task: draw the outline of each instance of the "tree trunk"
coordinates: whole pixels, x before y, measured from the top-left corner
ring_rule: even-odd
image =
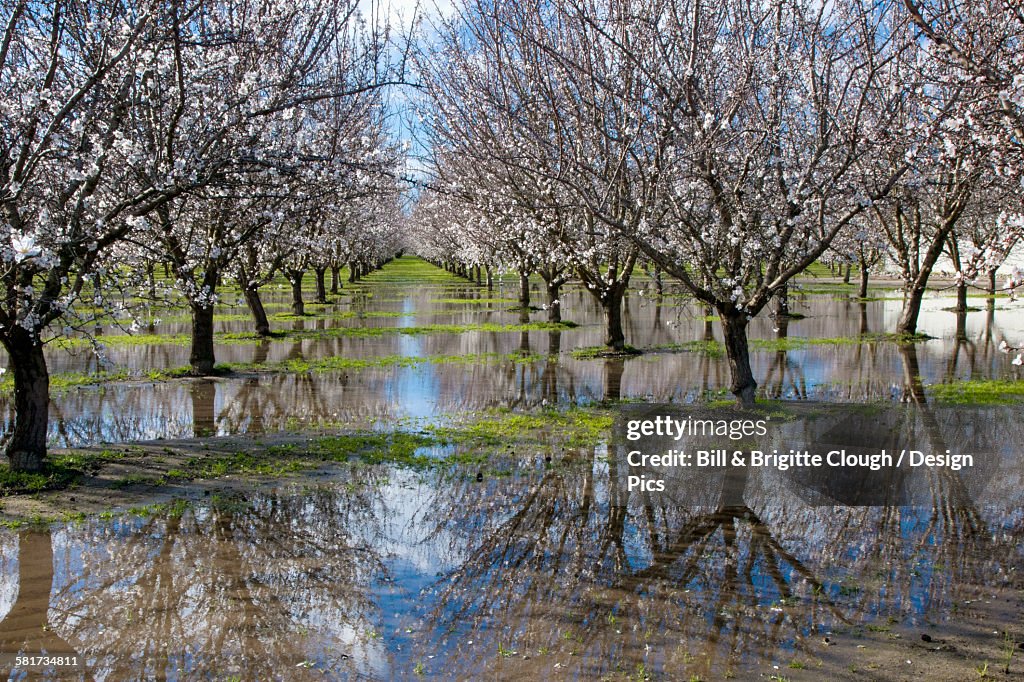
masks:
[[[519,275],[520,290],[519,299],[520,306],[527,309],[530,305],[530,296],[529,273],[520,270]]]
[[[303,298],[302,297],[302,283],[304,271],[298,270],[289,272],[289,279],[291,283],[292,291],[292,303],[291,308],[293,314],[298,316],[305,315]]]
[[[957,285],[957,300],[955,312],[960,313],[966,313],[968,309],[968,304],[967,297],[968,291],[966,282],[959,282]]]
[[[996,293],[997,288],[996,275],[996,270],[993,269],[989,271],[988,275],[989,279],[989,292],[993,297]]]
[[[271,331],[268,318],[257,287],[243,286],[242,288],[243,296],[249,308],[253,318],[255,333],[261,337],[265,337],[269,336]]]
[[[340,266],[332,265],[330,269],[331,271],[331,286],[330,293],[333,295],[338,295],[341,288],[340,275]]]
[[[548,305],[548,322],[555,323],[560,323],[561,319],[560,306],[561,308],[560,291],[561,282],[556,279],[547,283]]]
[[[46,452],[49,400],[49,377],[42,344],[32,338],[31,334],[19,327],[14,327],[3,339],[3,345],[10,357],[14,383],[14,426],[5,448],[10,468],[15,471],[38,471],[43,468]]]
[[[865,262],[862,261],[860,265],[860,280],[858,293],[858,297],[862,299],[867,298],[868,292],[869,270]]]
[[[489,291],[493,289],[493,273],[491,268],[488,264],[486,267],[486,284]]]
[[[911,284],[910,290],[905,296],[903,309],[900,316],[897,328],[898,334],[913,335],[917,333],[917,326],[921,306],[931,272],[943,251],[943,247],[952,231],[955,225],[957,216],[950,215],[945,217],[932,242],[921,261],[916,276]],[[959,255],[954,251],[954,262],[959,263]],[[961,267],[957,266],[958,272]]]
[[[851,264],[847,263],[845,268],[843,280],[843,284],[850,284],[851,274]]]
[[[316,285],[316,303],[325,304],[327,303],[326,294],[327,294],[325,277],[326,273],[326,267],[319,267],[314,268]]]
[[[956,311],[956,321],[955,340],[961,343],[966,343],[968,339],[967,335],[966,326],[967,313],[965,309],[964,311]],[[955,362],[959,353],[959,347],[953,352],[953,358]]]
[[[196,376],[207,376],[213,373],[215,364],[214,345],[214,307],[212,303],[203,305],[195,302],[192,306],[192,327],[190,359],[191,375]]]
[[[910,290],[905,296],[901,313],[897,326],[897,333],[907,335],[913,335],[917,333],[917,327],[920,310],[926,288],[924,284],[914,284]]]
[[[602,302],[606,318],[607,337],[605,345],[614,350],[619,351],[625,349],[625,339],[622,324],[622,299],[625,286],[615,285],[607,294]]]
[[[755,404],[755,394],[757,386],[751,369],[747,336],[748,321],[744,313],[733,308],[718,307],[719,316],[722,326],[727,357],[732,378],[731,391],[736,398],[737,404],[741,406],[751,406]]]
[[[349,283],[355,283],[358,279],[358,273],[357,264],[354,262],[349,262],[349,275],[348,279]]]

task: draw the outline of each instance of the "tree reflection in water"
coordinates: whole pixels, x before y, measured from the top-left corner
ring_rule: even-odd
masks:
[[[0,585],[5,653],[37,649],[78,651],[92,679],[356,679],[407,676],[421,663],[430,677],[531,679],[549,674],[557,662],[566,676],[589,679],[642,666],[656,674],[717,679],[729,673],[743,680],[765,665],[821,653],[821,634],[890,617],[909,624],[941,621],[979,589],[1018,589],[1024,526],[1019,512],[1021,492],[996,468],[963,475],[923,472],[895,480],[894,490],[914,503],[858,507],[836,501],[835,490],[870,489],[873,481],[850,475],[834,485],[772,470],[726,469],[697,478],[678,500],[627,491],[615,445],[564,452],[550,463],[527,451],[493,465],[511,474],[476,480],[476,469],[418,473],[382,466],[353,465],[328,486],[267,492],[139,517],[69,524],[44,534],[3,534],[4,582]],[[907,408],[795,420],[780,437],[828,443],[846,431],[865,432],[874,425],[896,440],[956,449],[954,434],[966,434],[997,459],[1022,438],[1021,426],[997,410],[986,419]],[[31,639],[48,622],[47,643]],[[13,562],[52,569],[17,570]]]
[[[434,584],[427,637],[440,637],[452,677],[461,678],[486,672],[514,678],[531,676],[540,658],[558,662],[564,674],[589,679],[643,665],[645,670],[718,678],[803,653],[814,656],[821,651],[820,636],[832,627],[860,624],[885,615],[916,622],[945,619],[955,602],[984,589],[1020,586],[1013,567],[1021,563],[1022,520],[1003,510],[980,511],[956,474],[927,472],[930,500],[926,506],[811,506],[773,476],[733,471],[718,478],[718,488],[692,492],[699,503],[691,507],[670,506],[624,489],[614,463],[599,452],[573,466],[549,468],[528,487],[496,482],[487,488],[456,480],[438,490],[429,517],[437,536],[458,535],[460,567]],[[902,419],[912,438],[936,437],[935,421],[916,412]]]

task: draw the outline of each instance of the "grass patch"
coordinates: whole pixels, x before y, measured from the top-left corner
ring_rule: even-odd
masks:
[[[854,337],[832,337],[828,338],[788,336],[774,339],[752,338],[748,340],[749,350],[757,352],[778,352],[804,349],[815,346],[855,345],[877,343],[893,343],[897,344],[918,343],[934,338],[924,334],[907,335],[899,334],[868,334]],[[650,351],[679,352],[695,352],[711,357],[720,358],[725,356],[724,346],[720,342],[713,340],[697,340],[683,343],[664,344],[652,347]]]
[[[496,409],[476,416],[469,421],[452,426],[430,426],[427,431],[445,444],[469,444],[495,446],[541,440],[549,443],[553,434],[560,444],[571,447],[582,447],[595,445],[606,439],[613,424],[613,416],[610,411],[596,408],[573,407],[567,410],[548,409],[535,413],[522,413]]]
[[[427,435],[399,431],[391,433],[365,433],[322,438],[314,444],[313,452],[325,460],[344,462],[355,456],[370,464],[394,463],[413,468],[424,468],[444,460],[423,454],[418,454],[421,449],[435,446],[439,444],[438,440]]]
[[[546,356],[536,353],[517,352],[508,354],[492,353],[416,357],[393,355],[365,358],[349,358],[336,356],[311,360],[294,359],[276,363],[218,363],[215,367],[215,374],[224,374],[233,372],[314,373],[394,367],[411,367],[430,364],[466,365],[493,362],[509,362],[517,364],[529,364],[546,360]],[[51,392],[57,392],[78,387],[100,385],[108,383],[140,381],[165,381],[188,376],[191,370],[186,366],[164,370],[151,370],[140,373],[127,371],[84,373],[62,373],[51,375]],[[13,392],[13,379],[7,374],[0,381],[0,394]]]
[[[909,335],[901,334],[868,334],[854,337],[829,337],[825,338],[793,337],[786,337],[771,339],[749,339],[750,350],[776,352],[802,349],[812,346],[856,345],[878,343],[891,343],[900,344],[924,342],[932,337],[922,334]]]
[[[115,382],[140,380],[161,381],[187,376],[191,371],[189,367],[183,366],[164,370],[148,370],[144,372],[131,372],[126,370],[112,371],[102,371],[90,373],[67,372],[50,375],[50,392],[58,392],[78,387],[97,385]],[[13,377],[4,375],[0,382],[0,393],[13,393]]]
[[[309,468],[313,462],[305,458],[296,456],[295,448],[289,446],[268,448],[260,451],[242,452],[212,458],[198,457],[190,459],[185,463],[182,477],[201,478],[215,478],[231,474],[277,476]]]
[[[972,380],[949,383],[934,384],[927,387],[927,391],[931,394],[936,401],[949,404],[979,405],[1001,405],[1018,403],[1024,396],[1024,381],[1008,380]]]
[[[31,494],[45,491],[65,489],[83,475],[93,473],[105,463],[122,459],[126,454],[111,450],[104,450],[100,452],[74,452],[48,457],[44,462],[43,470],[39,472],[18,472],[10,470],[6,464],[0,465],[0,497],[17,494]]]
[[[52,465],[47,466],[42,472],[21,472],[11,471],[6,465],[0,468],[0,497],[18,494],[31,494],[51,490],[63,489],[79,477],[81,472]]]
[[[725,354],[723,345],[715,340],[696,340],[687,342],[666,344],[662,344],[651,348],[650,351],[675,352],[690,352],[699,353],[714,358],[724,357]]]
[[[606,346],[595,346],[579,348],[572,351],[571,356],[575,359],[583,360],[592,359],[621,358],[637,356],[643,353],[643,351],[627,344],[623,349],[619,350],[613,349]]]
[[[501,333],[531,331],[563,331],[576,328],[578,324],[568,321],[559,323],[536,322],[512,324],[474,323],[452,325],[436,324],[406,327],[341,327],[319,330],[287,330],[282,332],[280,337],[274,337],[280,340],[321,339],[343,337],[375,337],[398,334],[402,335],[457,334],[472,332],[484,332]],[[251,343],[266,340],[250,332],[217,334],[217,339],[223,343]]]

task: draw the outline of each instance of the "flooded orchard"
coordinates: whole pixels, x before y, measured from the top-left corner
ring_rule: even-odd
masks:
[[[346,289],[333,305],[312,306],[308,318],[287,313],[290,294],[280,289],[264,297],[280,338],[261,339],[248,332],[252,325],[242,300],[219,308],[216,358],[234,369],[232,376],[179,382],[146,381],[146,372],[187,365],[189,324],[185,310],[176,319],[159,310],[149,334],[128,336],[117,323],[102,325],[96,340],[104,346],[99,358],[86,342],[47,351],[54,379],[107,369],[125,372],[136,380],[111,382],[60,392],[52,399],[50,444],[69,448],[93,443],[278,431],[298,425],[360,424],[407,418],[439,419],[451,413],[491,408],[526,408],[630,399],[679,403],[726,395],[730,379],[719,327],[711,312],[676,294],[656,298],[650,283],[640,278],[623,302],[623,322],[628,343],[649,352],[635,358],[580,358],[572,352],[601,345],[604,339],[603,313],[583,287],[568,288],[562,299],[563,317],[579,326],[547,325],[545,311],[533,311],[524,324],[511,282],[491,290],[448,275],[424,263],[430,281],[416,279],[425,271],[401,263]],[[808,280],[792,293],[792,312],[804,318],[757,317],[751,322],[752,364],[762,397],[788,400],[899,401],[928,385],[958,381],[1020,378],[1022,371],[999,351],[999,342],[1024,336],[1022,305],[1005,298],[971,300],[978,308],[960,315],[949,311],[956,299],[933,291],[923,307],[921,328],[934,338],[917,344],[900,344],[885,336],[894,326],[903,300],[895,286],[873,290],[873,300],[854,301],[852,287]],[[4,418],[10,420],[9,392],[0,396]],[[542,300],[541,282],[533,283],[535,297]]]
[[[1020,403],[997,391],[1018,376],[999,342],[1024,336],[1019,302],[976,298],[977,311],[957,315],[944,291],[928,295],[920,325],[932,339],[902,344],[887,336],[901,307],[894,286],[872,290],[872,300],[854,300],[844,284],[807,278],[791,292],[792,319],[761,316],[751,323],[752,364],[771,429],[762,447],[837,447],[855,437],[890,446],[974,454],[974,467],[812,474],[793,469],[719,467],[684,473],[667,498],[629,488],[621,421],[639,403],[684,405],[683,410],[715,415],[730,383],[719,327],[708,311],[670,290],[657,297],[648,279],[636,279],[622,310],[627,341],[643,355],[610,357],[585,351],[605,340],[602,314],[582,287],[563,292],[561,325],[547,324],[545,311],[520,312],[511,281],[486,289],[406,256],[302,317],[288,316],[286,292],[265,297],[278,337],[255,339],[241,303],[218,308],[216,357],[226,371],[212,379],[153,377],[188,362],[188,322],[165,310],[151,329],[128,337],[112,321],[101,328],[102,365],[85,343],[47,350],[55,385],[49,443],[69,457],[93,457],[101,490],[161,492],[151,504],[66,514],[0,532],[0,651],[12,679],[199,680],[394,679],[943,679],[1024,678],[1021,614],[1024,610],[1024,475]],[[73,658],[74,665],[25,667],[16,656]],[[82,498],[95,494],[95,482],[62,494]],[[107,379],[88,384],[78,378],[97,370]],[[102,472],[125,465],[119,479]],[[309,455],[300,467],[280,464]]]

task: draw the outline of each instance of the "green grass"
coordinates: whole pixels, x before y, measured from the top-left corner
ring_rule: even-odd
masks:
[[[687,342],[666,344],[662,344],[651,348],[652,351],[681,352],[689,352],[698,353],[709,357],[716,358],[724,357],[724,346],[719,342],[712,340],[697,340]]]
[[[548,409],[534,413],[524,413],[503,409],[490,410],[473,416],[469,420],[453,426],[430,426],[427,431],[445,443],[458,444],[470,443],[480,445],[496,446],[540,439],[550,441],[550,436],[555,435],[558,442],[571,447],[580,447],[594,445],[607,438],[613,422],[613,416],[610,411],[598,408],[573,407],[567,410]]]
[[[141,373],[124,370],[114,371],[102,371],[90,373],[69,372],[50,374],[50,390],[55,393],[77,387],[97,385],[108,383],[136,380],[163,381],[188,375],[190,368],[184,366],[165,370],[149,370]],[[13,392],[13,378],[6,373],[0,380],[0,394]]]
[[[1024,399],[1024,381],[1012,380],[972,380],[949,383],[934,384],[927,387],[927,391],[937,402],[949,404],[976,405],[992,405],[1015,404]]]
[[[350,358],[335,356],[311,360],[294,359],[275,363],[218,363],[215,367],[215,373],[242,372],[297,373],[323,373],[337,371],[354,371],[377,368],[400,367],[411,367],[433,364],[452,364],[457,365],[480,364],[492,362],[509,362],[517,364],[529,364],[545,360],[546,356],[535,353],[520,353],[507,354],[493,353],[415,357],[396,355],[362,358]],[[51,374],[50,379],[51,391],[58,392],[78,387],[120,382],[141,381],[165,381],[188,376],[191,368],[184,366],[165,370],[151,370],[141,373],[124,370],[112,372],[78,373],[74,372]],[[0,394],[13,392],[13,378],[5,374],[0,381]]]
[[[90,452],[75,452],[52,457],[45,461],[43,470],[39,472],[16,472],[9,469],[6,464],[0,464],[0,497],[15,494],[29,494],[52,490],[64,489],[85,474],[95,472],[105,463],[120,459],[125,455],[111,450],[104,450],[98,453]]]
[[[571,354],[574,359],[582,360],[593,359],[601,359],[621,357],[630,357],[642,354],[643,351],[627,344],[622,350],[617,350],[604,346],[593,346],[580,348],[573,350]]]
[[[71,482],[77,478],[80,473],[51,466],[42,472],[18,472],[12,471],[5,465],[0,468],[0,496],[6,496],[14,494],[28,494],[66,487]]]
[[[262,371],[292,373],[312,373],[394,367],[411,367],[430,364],[481,364],[489,362],[511,362],[519,364],[527,364],[544,360],[545,356],[535,353],[482,353],[459,355],[441,355],[418,357],[396,355],[362,358],[349,358],[337,356],[308,360],[293,359],[277,363],[226,363],[217,366],[232,371]]]
[[[857,345],[879,343],[890,343],[899,344],[924,342],[930,338],[926,335],[876,334],[846,337],[804,337],[790,336],[772,339],[752,338],[748,340],[749,349],[754,352],[779,352],[805,349],[814,346]],[[716,358],[725,357],[725,348],[720,342],[713,340],[696,340],[682,343],[664,344],[652,347],[651,351],[686,352],[693,352]]]
[[[537,412],[516,412],[506,409],[487,410],[462,417],[449,426],[431,425],[420,431],[365,431],[317,438],[307,443],[254,448],[227,454],[185,456],[183,462],[162,473],[146,472],[130,473],[112,482],[118,488],[238,475],[279,477],[315,468],[326,462],[342,463],[391,464],[414,469],[491,465],[490,476],[508,475],[509,469],[496,466],[500,459],[521,454],[531,456],[541,452],[553,453],[560,448],[592,447],[608,439],[613,423],[613,412],[603,408],[573,407],[565,410],[547,409]],[[35,493],[66,488],[83,475],[97,473],[108,463],[137,461],[154,463],[165,458],[130,446],[122,450],[72,450],[50,457],[43,472],[35,473],[14,472],[0,465],[0,496]]]

